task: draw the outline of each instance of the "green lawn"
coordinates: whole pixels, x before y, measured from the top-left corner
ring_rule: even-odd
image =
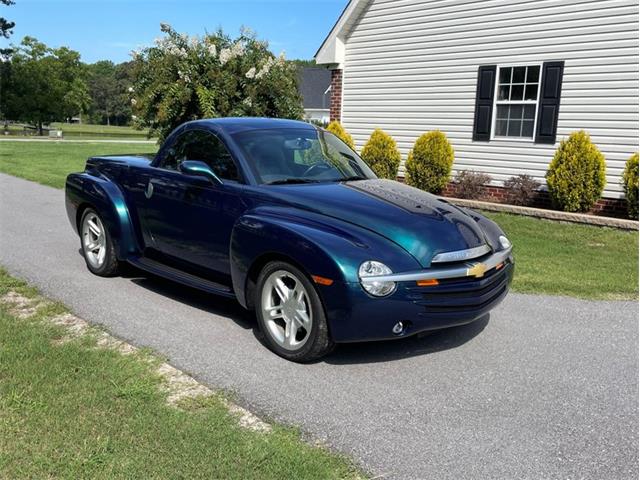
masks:
[[[593,226],[555,222],[508,214],[483,212],[499,224],[513,243],[516,261],[516,272],[512,290],[529,293],[543,293],[595,299],[638,299],[638,232],[634,232]]]
[[[598,227],[555,222],[507,214],[487,213],[489,217],[497,221],[508,234],[515,247],[517,268],[512,290],[521,292],[557,294],[597,299],[638,299],[638,233]],[[32,180],[58,188],[63,188],[67,173],[83,170],[87,156],[114,153],[148,153],[156,150],[156,144],[91,144],[52,142],[0,142],[0,171]]]
[[[107,138],[138,139],[142,140],[147,138],[147,134],[146,130],[137,130],[129,126],[111,126],[103,125],[81,124],[53,123],[51,127],[62,130],[65,138],[80,138],[84,137],[99,138]]]
[[[113,138],[114,139],[122,139],[143,140],[147,139],[147,130],[137,130],[130,126],[114,126],[87,124],[72,124],[56,122],[50,125],[51,128],[62,130],[64,137],[69,139],[78,138],[105,139]],[[17,124],[12,124],[8,126],[12,135],[22,136],[24,130],[22,126]],[[4,131],[4,126],[0,124],[0,131]]]
[[[0,171],[6,173],[24,178],[57,188],[63,188],[66,176],[70,173],[84,170],[85,163],[88,157],[96,155],[101,155],[131,153],[154,153],[157,149],[157,144],[123,143],[99,143],[47,142],[43,141],[23,142],[0,141]]]
[[[217,396],[192,400],[179,409],[166,404],[166,394],[159,388],[162,380],[154,371],[160,360],[147,353],[124,356],[114,350],[95,348],[95,339],[86,336],[64,343],[60,342],[65,330],[46,322],[46,318],[65,311],[63,306],[54,304],[39,309],[34,318],[20,319],[10,313],[5,302],[0,302],[0,478],[84,478],[107,479],[125,478],[306,479],[328,479],[361,478],[361,474],[344,458],[304,443],[293,429],[275,425],[271,433],[256,432],[242,428]],[[35,291],[0,270],[0,298],[10,290],[34,297]]]

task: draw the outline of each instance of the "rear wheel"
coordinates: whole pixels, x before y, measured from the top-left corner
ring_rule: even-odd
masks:
[[[258,278],[255,303],[259,326],[264,335],[269,347],[277,354],[289,360],[300,362],[312,361],[325,355],[331,351],[334,345],[330,337],[323,307],[317,291],[305,274],[295,267],[285,262],[271,262],[264,267]]]
[[[83,255],[88,268],[93,273],[100,276],[112,276],[116,274],[118,270],[118,262],[115,252],[114,246],[109,234],[101,218],[97,212],[91,208],[87,208],[83,213],[80,225],[81,243]]]

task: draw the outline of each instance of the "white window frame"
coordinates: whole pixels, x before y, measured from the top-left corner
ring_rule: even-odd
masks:
[[[492,120],[490,141],[520,142],[525,142],[534,143],[537,129],[538,111],[540,102],[542,73],[543,66],[542,62],[519,62],[515,63],[500,64],[496,65],[496,76],[494,88],[494,93],[492,111]],[[539,66],[538,88],[536,100],[508,101],[498,101],[500,68],[527,67],[531,66]],[[512,105],[514,104],[528,105],[535,104],[535,110],[532,137],[521,137],[499,136],[495,135],[495,128],[497,120],[497,105]]]

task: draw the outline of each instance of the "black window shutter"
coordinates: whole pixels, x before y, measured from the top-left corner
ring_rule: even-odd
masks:
[[[473,141],[490,141],[492,114],[495,82],[496,78],[496,65],[488,65],[486,66],[480,66],[478,70],[475,111],[473,131]]]
[[[555,144],[556,134],[560,101],[564,62],[562,61],[545,62],[542,69],[540,103],[538,113],[535,141],[537,143]]]

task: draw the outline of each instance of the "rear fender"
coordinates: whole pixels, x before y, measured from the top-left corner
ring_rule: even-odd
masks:
[[[91,206],[99,213],[114,243],[118,259],[123,260],[140,251],[134,232],[130,215],[123,192],[113,181],[99,174],[95,175],[84,172],[71,174],[67,177],[65,190],[66,194],[66,204],[67,214],[74,229],[78,233],[80,216],[85,207]]]

